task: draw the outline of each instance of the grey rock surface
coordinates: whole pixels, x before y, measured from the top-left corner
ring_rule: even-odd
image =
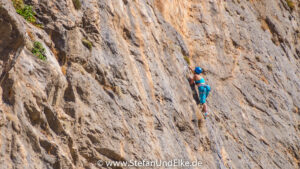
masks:
[[[0,164],[0,169],[13,168],[101,168],[96,161],[160,160],[182,159],[188,161],[202,161],[201,168],[276,168],[291,169],[300,167],[300,28],[300,1],[291,0],[295,8],[290,7],[286,0],[209,0],[205,1],[195,0],[184,1],[178,0],[89,0],[81,1],[81,8],[76,10],[72,0],[25,0],[25,4],[32,5],[36,13],[37,21],[43,25],[41,29],[29,23],[21,16],[17,14],[11,0],[0,0]],[[212,89],[208,99],[209,117],[204,120],[198,107],[193,99],[192,92],[186,77],[187,64],[184,57],[189,57],[192,66],[201,66],[205,70],[204,77]],[[31,48],[34,41],[40,41],[45,48],[47,57],[46,61],[41,60],[31,53]],[[83,43],[84,39],[92,43],[91,50]]]

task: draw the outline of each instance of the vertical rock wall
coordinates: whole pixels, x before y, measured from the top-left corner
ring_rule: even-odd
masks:
[[[123,161],[149,159],[183,159],[189,161],[199,160],[203,163],[201,168],[299,168],[300,75],[299,70],[300,47],[299,42],[300,9],[299,2],[293,1],[294,9],[284,0],[206,0],[164,0],[89,0],[81,1],[81,8],[76,10],[72,1],[36,0],[25,0],[26,4],[33,6],[37,14],[37,21],[43,25],[43,30],[27,22],[15,12],[10,0],[0,0],[0,66],[1,70],[0,107],[0,168],[97,168],[97,160]],[[192,66],[199,65],[205,69],[204,77],[213,90],[208,98],[209,118],[197,124],[197,119],[201,117],[200,111],[192,97],[192,93],[186,78],[186,62],[183,57],[189,57]],[[31,54],[31,49],[33,41],[39,41],[45,46],[47,58],[44,62]],[[92,43],[91,50],[82,42],[86,40]]]

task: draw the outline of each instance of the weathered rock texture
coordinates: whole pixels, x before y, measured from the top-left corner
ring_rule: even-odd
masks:
[[[191,161],[198,160],[203,162],[202,168],[282,168],[287,169],[298,168],[300,164],[300,113],[300,3],[296,0],[290,0],[295,4],[292,10],[285,0],[108,0],[82,0],[81,9],[76,10],[71,0],[26,0],[25,2],[33,6],[37,14],[38,22],[43,24],[44,28],[40,29],[28,23],[14,11],[11,0],[0,0],[0,62],[1,84],[0,95],[0,168],[98,168],[96,161],[101,160],[161,159],[168,160],[177,158]],[[199,126],[195,120],[200,114],[185,76],[185,63],[184,56],[190,56],[191,64],[203,67],[207,72],[203,75],[212,89],[208,102],[210,116]],[[47,54],[47,61],[40,60],[29,52],[33,41],[41,41],[46,48]],[[90,51],[82,42],[83,38],[91,41],[94,45]]]

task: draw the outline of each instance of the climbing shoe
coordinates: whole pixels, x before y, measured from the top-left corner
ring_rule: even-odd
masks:
[[[205,112],[204,115],[204,119],[206,119],[208,115],[208,112]]]

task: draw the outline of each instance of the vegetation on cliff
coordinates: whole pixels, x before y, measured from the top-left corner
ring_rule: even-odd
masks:
[[[42,60],[46,60],[46,58],[47,58],[45,53],[45,49],[42,44],[43,43],[41,43],[37,41],[35,43],[34,41],[34,46],[32,50],[32,53],[36,56]]]
[[[23,16],[25,20],[36,26],[40,28],[43,28],[43,25],[42,24],[38,24],[37,22],[36,15],[35,11],[33,10],[33,6],[25,4],[23,1],[24,0],[12,0],[17,13],[22,16]]]

